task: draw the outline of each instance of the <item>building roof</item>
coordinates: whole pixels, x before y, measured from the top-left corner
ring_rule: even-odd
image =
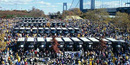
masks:
[[[73,28],[76,29],[80,29],[78,28]]]
[[[67,28],[62,28],[63,30],[67,30]]]
[[[67,28],[70,29],[74,29],[72,28]]]
[[[71,42],[72,40],[70,38],[66,37],[62,38],[65,40],[63,41]]]
[[[121,42],[126,42],[123,40],[118,40]]]
[[[57,29],[61,29],[59,26]]]
[[[30,42],[34,42],[34,38],[32,37],[28,37],[27,41]]]
[[[37,40],[39,42],[44,42],[45,41],[43,37],[38,37]]]
[[[41,26],[39,29],[43,29]]]
[[[99,42],[99,40],[97,40],[97,39],[93,37],[89,37],[90,40],[94,42]]]
[[[52,28],[50,29],[55,30],[57,28]]]
[[[47,42],[51,42],[52,41],[52,37],[47,37],[46,40]]]
[[[25,27],[21,27],[20,29],[25,29]]]
[[[17,27],[15,28],[13,29],[20,29]]]
[[[113,38],[105,38],[107,39],[114,42],[115,42],[119,41]]]
[[[47,26],[45,29],[49,29]]]
[[[25,28],[28,29],[32,29],[30,28]]]
[[[25,38],[23,36],[22,38],[18,38],[18,41],[25,41]]]
[[[79,38],[85,42],[90,42],[90,40],[85,37],[81,37]]]
[[[79,41],[77,42],[82,41],[80,40],[76,37],[74,37],[70,38],[74,41]]]
[[[103,41],[108,42],[110,40],[104,39],[102,39]]]
[[[56,38],[57,41],[61,42],[64,41],[60,38]]]
[[[31,28],[34,29],[38,29],[36,28]]]

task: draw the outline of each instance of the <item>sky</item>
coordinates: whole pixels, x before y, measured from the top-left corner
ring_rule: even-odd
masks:
[[[31,10],[33,6],[34,7],[44,11],[46,15],[47,14],[50,13],[48,12],[54,13],[58,11],[62,12],[63,8],[63,3],[66,2],[68,6],[68,9],[73,8],[79,8],[79,0],[74,0],[73,5],[72,3],[72,7],[71,4],[73,0],[0,0],[0,10],[16,10],[14,9],[19,10]],[[96,8],[112,8],[119,7],[123,7],[127,6],[127,7],[130,5],[125,5],[126,2],[130,2],[130,0],[95,0]],[[91,0],[84,0],[84,9],[87,9],[85,8],[89,9],[90,7]]]

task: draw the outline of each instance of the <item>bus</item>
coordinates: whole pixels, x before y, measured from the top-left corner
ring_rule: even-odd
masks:
[[[70,36],[73,36],[75,32],[76,31],[72,28],[68,28],[68,30],[70,34]]]
[[[62,29],[60,27],[56,28],[57,32],[56,31],[57,35],[60,35],[62,33]]]
[[[74,28],[76,34],[77,32],[78,34],[81,33],[80,29],[78,28]]]
[[[65,51],[73,51],[74,49],[74,45],[73,41],[69,38],[68,37],[64,37],[62,38],[65,44]]]
[[[30,50],[36,48],[34,47],[35,43],[35,38],[33,37],[28,37],[25,45],[26,50]]]
[[[108,40],[112,42],[112,46],[114,54],[115,53],[119,53],[117,52],[121,51],[121,43],[119,43],[119,41],[113,38],[105,38]]]
[[[46,43],[44,38],[42,37],[37,37],[37,43],[35,44],[36,48],[39,48],[41,52],[42,51],[45,51],[46,49]]]
[[[21,27],[19,31],[21,34],[24,33],[25,33],[25,27]]]
[[[44,33],[44,29],[41,27],[39,28],[38,29],[38,34],[43,34]]]
[[[62,25],[60,24],[62,23],[58,22],[57,25],[59,27]]]
[[[66,23],[61,23],[62,27],[65,27],[66,25]]]
[[[85,37],[81,37],[79,38],[83,43],[83,45],[84,51],[89,51],[87,50],[91,51],[92,49],[93,42],[92,42],[88,39]]]
[[[51,23],[51,27],[56,27],[56,23],[57,25],[56,21],[55,23]]]
[[[33,34],[37,34],[37,28],[33,27],[35,28],[32,28],[32,32]]]
[[[41,27],[43,27],[43,23],[42,22],[38,22],[38,26]]]
[[[44,29],[44,33],[49,34],[50,33],[50,29],[47,27],[45,28]]]
[[[99,40],[95,39],[97,38],[92,37],[88,37],[89,40],[93,43],[92,46],[92,50],[95,49],[96,49],[96,48],[99,44]]]
[[[50,51],[52,46],[53,40],[52,42],[52,37],[46,37],[46,44],[47,48],[46,46],[47,50],[49,50]]]
[[[123,49],[122,53],[123,52],[124,53],[128,50],[129,46],[127,42],[124,40],[119,40],[119,45],[120,43]]]
[[[31,32],[31,28],[26,28],[26,34],[30,34]]]
[[[28,23],[24,23],[24,26],[27,27],[30,25]]]
[[[13,32],[14,34],[19,33],[19,28],[17,27],[15,28],[14,28]]]
[[[18,38],[17,43],[17,47],[16,45],[17,49],[21,49],[24,50],[25,41],[25,37],[21,37],[23,38]]]
[[[82,44],[83,46],[83,42],[79,39],[77,37],[73,37],[71,38],[74,43],[74,51],[79,51],[83,49]]]
[[[68,29],[66,28],[62,28],[63,35],[67,35],[68,33]]]
[[[56,37],[58,38],[54,38],[57,40],[58,44],[61,44],[57,47],[62,51],[64,51],[64,40],[63,42],[62,38]]]
[[[51,33],[54,35],[56,32],[56,28],[51,28]]]

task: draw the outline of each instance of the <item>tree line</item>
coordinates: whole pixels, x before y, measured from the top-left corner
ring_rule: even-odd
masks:
[[[112,23],[114,27],[118,28],[119,29],[124,32],[128,32],[129,31],[130,33],[130,15],[126,13],[117,12],[115,16],[110,16],[108,12],[107,13],[106,9],[101,9],[89,10],[85,13],[81,12],[79,8],[75,8],[65,11],[61,14],[59,13],[61,12],[57,12],[58,17],[57,18],[63,19],[67,16],[72,16],[76,15],[79,16],[84,19],[87,19],[92,22],[98,24],[105,24]]]
[[[45,17],[44,11],[41,10],[33,7],[32,10],[26,11],[28,10],[5,10],[7,11],[3,10],[5,11],[0,10],[0,17],[3,18],[8,18],[21,17]]]

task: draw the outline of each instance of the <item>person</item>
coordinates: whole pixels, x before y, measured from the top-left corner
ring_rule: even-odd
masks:
[[[21,63],[17,61],[16,64],[17,65],[21,65]]]
[[[6,62],[2,61],[2,65],[5,65],[5,63]]]
[[[23,59],[21,62],[21,65],[25,65],[25,63]]]
[[[25,63],[23,64],[27,65],[28,64],[27,61],[26,57],[24,61]]]
[[[37,60],[38,59],[34,58],[34,64],[37,63]]]

